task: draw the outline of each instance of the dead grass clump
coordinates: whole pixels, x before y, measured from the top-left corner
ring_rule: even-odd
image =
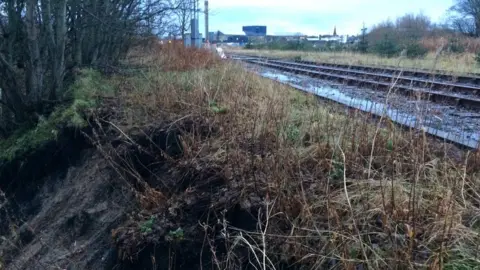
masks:
[[[433,52],[437,51],[440,46],[446,49],[444,50],[449,50],[449,43],[453,41],[456,43],[455,45],[460,48],[453,48],[455,49],[463,51],[474,54],[480,52],[480,40],[476,38],[470,37],[460,36],[456,36],[444,36],[426,37],[421,40],[421,44],[430,51]]]
[[[186,47],[183,45],[183,41],[162,41],[158,40],[154,41],[150,40],[132,48],[128,54],[126,60],[126,64],[131,65],[137,65],[150,67],[163,71],[186,71],[196,69],[208,68],[218,64],[219,60],[216,54],[209,50]]]
[[[196,68],[207,68],[218,63],[218,60],[214,54],[210,51],[204,49],[186,48],[182,46],[174,46],[168,47],[162,51],[166,56],[163,60],[164,65],[163,70],[168,71],[183,71],[190,70]]]
[[[117,78],[117,109],[111,120],[124,134],[139,133],[162,122],[166,130],[177,130],[182,150],[182,157],[168,158],[160,163],[169,170],[138,178],[157,191],[154,198],[159,198],[158,192],[163,194],[162,205],[142,210],[115,232],[115,237],[126,258],[134,258],[138,247],[154,245],[157,249],[145,249],[158,265],[178,266],[190,257],[197,264],[205,266],[211,263],[219,269],[240,269],[252,264],[258,269],[280,269],[287,265],[304,269],[332,268],[349,269],[364,267],[379,269],[441,268],[473,267],[478,265],[478,217],[480,213],[479,170],[471,165],[473,153],[467,154],[451,146],[442,144],[443,153],[438,151],[440,142],[426,137],[419,132],[402,130],[385,120],[377,124],[361,113],[345,114],[343,108],[326,102],[319,103],[313,96],[303,94],[245,71],[235,64],[225,63],[208,70],[198,69],[185,72],[147,72],[135,77]],[[159,185],[165,178],[172,179],[165,188]],[[159,167],[158,159],[145,167]],[[452,159],[451,151],[458,155]]]

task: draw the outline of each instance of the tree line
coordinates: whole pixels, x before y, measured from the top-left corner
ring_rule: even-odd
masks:
[[[395,21],[387,20],[372,27],[368,32],[368,34],[364,33],[365,41],[357,49],[362,52],[372,52],[388,57],[401,55],[409,57],[423,57],[428,51],[433,49],[431,41],[438,41],[442,40],[441,44],[436,44],[435,51],[463,52],[468,39],[471,41],[480,37],[480,0],[455,0],[454,4],[447,12],[447,19],[444,23],[436,24],[432,23],[429,17],[422,14],[408,14],[399,18]],[[469,46],[476,50],[478,46]]]
[[[41,116],[49,113],[55,105],[61,103],[70,98],[67,91],[69,84],[75,80],[75,76],[80,68],[116,65],[137,38],[154,34],[163,35],[169,33],[184,33],[188,27],[191,0],[5,0],[0,3],[0,138],[7,136],[18,127],[27,124],[35,124]]]

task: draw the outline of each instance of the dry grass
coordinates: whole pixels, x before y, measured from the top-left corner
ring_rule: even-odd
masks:
[[[401,130],[387,120],[378,123],[357,112],[348,112],[336,105],[317,101],[315,97],[297,92],[287,87],[256,76],[231,63],[222,63],[211,68],[182,72],[163,72],[152,70],[135,77],[115,78],[122,110],[117,113],[115,123],[122,130],[142,129],[163,120],[174,125],[188,119],[208,127],[208,137],[185,131],[181,137],[184,155],[171,166],[193,167],[225,179],[223,194],[235,194],[228,198],[233,204],[211,201],[210,211],[217,211],[222,237],[226,243],[226,254],[217,254],[214,244],[204,246],[215,254],[212,260],[218,269],[239,269],[239,258],[247,249],[251,264],[257,269],[279,269],[286,263],[302,269],[355,269],[360,266],[375,269],[471,269],[479,266],[480,191],[479,153],[467,153],[428,138],[420,132]],[[236,203],[251,211],[258,220],[257,229],[248,230],[230,222],[221,213]],[[214,229],[198,220],[198,235],[189,237],[208,237]],[[178,196],[193,196],[202,189],[193,185]],[[170,211],[159,206],[154,212]]]
[[[259,55],[270,57],[288,58],[301,57],[302,60],[354,65],[365,65],[378,66],[399,67],[409,69],[417,69],[438,70],[453,74],[480,73],[480,68],[475,60],[475,54],[471,53],[451,54],[446,53],[440,54],[436,59],[436,54],[431,52],[425,58],[413,59],[390,58],[386,58],[371,54],[362,54],[351,52],[312,52],[290,51],[258,50],[247,50],[230,48],[228,52],[240,54]]]
[[[185,48],[182,42],[176,41],[172,43],[160,44],[158,40],[154,39],[146,42],[148,46],[138,46],[129,51],[126,57],[125,64],[131,65],[154,68],[157,70],[168,71],[184,71],[192,69],[206,68],[213,65],[218,62],[217,58],[212,57],[211,53],[207,50],[198,50],[194,48]]]
[[[480,52],[480,41],[478,38],[461,36],[437,36],[433,37],[426,37],[421,40],[421,44],[430,51],[435,52],[439,46],[443,46],[446,48],[448,47],[448,43],[452,40],[454,41],[463,48],[465,52],[475,54]]]

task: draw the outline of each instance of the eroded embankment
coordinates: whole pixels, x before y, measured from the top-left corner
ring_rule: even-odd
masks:
[[[116,77],[109,81],[114,94],[102,96],[100,105],[83,114],[86,125],[71,130],[68,125],[60,127],[56,136],[30,155],[23,155],[2,168],[10,173],[0,175],[0,186],[7,199],[2,201],[2,229],[1,252],[2,264],[8,269],[266,269],[357,268],[387,269],[394,264],[407,269],[417,265],[428,267],[473,267],[477,264],[479,196],[478,153],[466,152],[427,137],[419,132],[406,132],[385,119],[379,123],[356,111],[347,111],[337,105],[320,103],[314,98],[244,71],[240,67],[226,64],[209,70],[169,73],[154,71],[131,77]]]

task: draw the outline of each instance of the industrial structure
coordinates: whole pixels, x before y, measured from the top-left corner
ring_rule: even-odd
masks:
[[[193,0],[191,3],[191,9],[190,9],[192,13],[190,24],[191,31],[185,35],[184,42],[184,46],[189,47],[195,47],[200,48],[202,45],[202,35],[200,34],[199,27],[199,0]],[[204,2],[208,10],[208,0]],[[208,21],[206,24],[206,29],[208,29]],[[208,11],[205,13],[207,14],[206,18],[209,18],[208,17]]]
[[[199,48],[202,47],[202,43],[220,43],[224,42],[237,44],[241,46],[247,43],[289,42],[293,41],[313,43],[314,47],[324,46],[326,44],[340,44],[353,43],[356,41],[355,37],[344,35],[338,35],[336,25],[334,28],[333,35],[329,35],[309,36],[300,34],[288,35],[267,35],[267,26],[263,25],[251,25],[243,26],[242,29],[245,35],[231,35],[225,34],[220,31],[212,32],[209,31],[209,1],[205,0],[203,13],[205,18],[205,33],[203,38],[199,31],[199,17],[200,11],[199,4],[199,0],[191,0],[192,5],[191,28],[190,33],[185,35],[184,44],[189,47],[191,46]]]
[[[267,34],[267,26],[243,26],[243,28],[242,29],[246,36],[251,36],[249,37],[258,36],[266,36]]]
[[[267,26],[263,25],[251,25],[243,26],[242,29],[245,35],[233,35],[225,34],[220,31],[212,32],[209,31],[209,1],[205,0],[204,3],[205,33],[203,38],[199,31],[199,17],[200,11],[199,4],[199,0],[191,0],[192,5],[191,8],[192,13],[191,20],[191,31],[185,35],[184,41],[184,45],[188,47],[194,47],[201,48],[203,43],[233,43],[241,46],[248,43],[290,42],[293,42],[291,41],[313,43],[313,47],[320,47],[326,44],[340,44],[353,43],[357,41],[356,36],[338,35],[336,25],[333,31],[333,35],[326,35],[310,36],[299,34],[301,33],[290,35],[267,35]]]

